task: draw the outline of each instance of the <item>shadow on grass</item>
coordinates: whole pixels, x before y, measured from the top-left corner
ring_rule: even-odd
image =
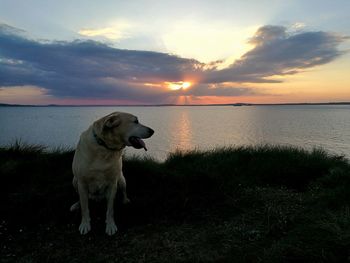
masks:
[[[120,233],[111,238],[104,236],[105,202],[91,202],[92,233],[82,238],[77,231],[80,218],[79,212],[71,213],[68,208],[78,197],[71,184],[72,177],[71,166],[74,150],[60,149],[47,152],[43,146],[17,144],[0,150],[1,197],[0,204],[1,223],[0,233],[3,237],[2,253],[7,261],[45,261],[66,262],[67,257],[72,261],[87,261],[149,262],[198,261],[229,262],[293,262],[297,261],[320,262],[335,262],[348,259],[350,243],[350,214],[349,210],[350,194],[350,170],[348,161],[342,157],[330,155],[320,149],[309,151],[291,147],[265,146],[255,147],[223,148],[205,152],[195,151],[185,153],[177,152],[172,154],[162,163],[151,159],[125,158],[123,168],[131,204],[126,206],[116,203],[116,218]]]

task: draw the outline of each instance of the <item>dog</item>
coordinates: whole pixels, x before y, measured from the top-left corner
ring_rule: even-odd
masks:
[[[98,200],[106,198],[107,202],[106,223],[106,233],[111,236],[117,232],[117,227],[114,220],[114,201],[118,187],[122,191],[123,203],[129,202],[126,192],[126,182],[122,170],[122,155],[123,149],[127,146],[131,146],[137,149],[143,148],[147,151],[146,145],[142,139],[150,138],[154,133],[154,130],[139,123],[138,118],[132,114],[121,112],[114,112],[96,121],[85,131],[81,134],[74,156],[72,166],[73,176],[73,185],[79,195],[79,201],[71,206],[71,211],[81,208],[82,221],[78,229],[83,236],[91,230],[88,202],[89,198]]]

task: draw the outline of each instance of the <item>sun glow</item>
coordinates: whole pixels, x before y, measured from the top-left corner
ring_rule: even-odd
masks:
[[[246,27],[239,27],[232,25],[219,22],[216,23],[204,21],[185,20],[181,19],[181,21],[176,21],[170,30],[161,36],[163,42],[167,50],[182,57],[196,59],[203,63],[207,63],[224,60],[222,58],[228,58],[228,62],[226,59],[222,62],[221,68],[226,67],[238,59],[249,50],[251,49],[251,45],[247,41],[257,30],[260,26],[260,24]]]
[[[165,82],[165,83],[169,89],[173,90],[177,90],[184,89],[184,90],[190,87],[193,84],[190,82],[185,82],[182,81],[178,82]]]

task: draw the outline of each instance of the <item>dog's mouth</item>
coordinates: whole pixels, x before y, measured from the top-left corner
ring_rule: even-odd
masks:
[[[141,138],[133,136],[129,138],[129,141],[131,145],[132,146],[137,149],[139,149],[144,148],[146,152],[147,150],[146,146],[144,142]]]

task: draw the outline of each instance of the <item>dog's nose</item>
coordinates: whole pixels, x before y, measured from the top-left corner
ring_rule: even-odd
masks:
[[[149,129],[150,136],[152,136],[154,134],[154,130],[150,128]]]

